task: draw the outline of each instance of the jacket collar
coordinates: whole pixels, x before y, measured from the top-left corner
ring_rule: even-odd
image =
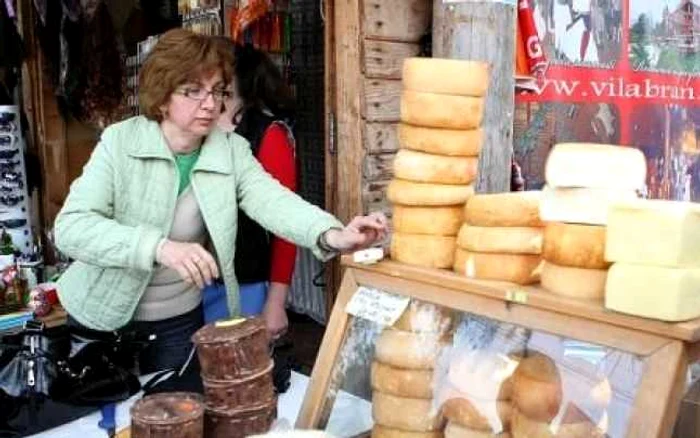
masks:
[[[233,164],[231,150],[227,136],[216,127],[207,137],[202,145],[201,152],[193,171],[201,171],[228,174],[233,173]],[[136,158],[149,159],[162,159],[170,161],[174,161],[174,155],[168,147],[160,126],[157,122],[142,118],[135,141],[129,144],[129,155]]]

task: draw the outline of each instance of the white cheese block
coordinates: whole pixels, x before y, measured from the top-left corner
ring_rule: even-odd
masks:
[[[610,264],[605,259],[606,227],[597,225],[587,225],[550,222],[545,226],[544,239],[543,258],[547,261],[558,265],[589,269],[607,269]]]
[[[424,234],[450,236],[456,236],[463,221],[463,208],[459,206],[433,207],[419,207],[403,206],[398,204],[393,206],[392,211],[392,225],[395,232],[410,234]]]
[[[401,121],[408,124],[426,127],[450,129],[475,129],[479,127],[483,119],[484,103],[484,97],[471,97],[419,92],[408,90],[403,90],[400,107]]]
[[[546,222],[558,222],[597,225],[606,225],[608,220],[608,210],[611,205],[621,201],[638,199],[638,193],[633,190],[617,190],[582,188],[558,188],[544,187],[540,208],[540,218]]]
[[[655,266],[615,263],[609,270],[605,294],[605,307],[612,310],[633,315],[667,321],[684,321],[700,317],[700,269],[655,267]]]
[[[584,143],[566,143],[556,145],[549,154],[545,169],[545,178],[548,186],[560,188],[567,187],[641,190],[645,186],[646,178],[646,161],[643,153],[639,150],[634,148],[611,145]]]
[[[423,432],[407,431],[388,427],[377,424],[375,424],[372,429],[371,438],[444,438],[443,432],[438,430],[434,431]]]
[[[540,282],[543,288],[556,295],[589,300],[597,300],[604,298],[608,269],[589,269],[566,266],[561,266],[545,260],[542,267]]]
[[[652,200],[638,200],[634,202],[616,204],[610,209],[606,250],[606,257],[609,261],[671,267],[693,267],[700,268],[700,204],[684,202]]]
[[[482,129],[462,130],[429,128],[400,123],[398,129],[399,144],[401,148],[448,156],[458,156],[475,157],[479,155],[483,142],[484,134]]]
[[[396,154],[393,164],[395,178],[411,181],[429,183],[469,185],[476,179],[478,167],[478,157],[454,157],[438,155],[403,149]]]
[[[438,58],[421,58],[415,57],[404,60],[402,78],[404,88],[416,91],[453,95],[474,96],[485,96],[488,88],[489,80],[489,70],[487,62]]]
[[[412,234],[406,234],[394,232],[391,239],[391,258],[396,261],[404,263],[423,267],[448,269],[453,266],[456,243],[456,237]]]
[[[403,397],[429,399],[433,398],[433,370],[413,370],[394,367],[374,361],[371,366],[371,385],[373,390],[392,395]]]
[[[541,254],[543,242],[543,233],[542,228],[536,227],[481,227],[464,224],[459,233],[457,243],[459,247],[469,251],[491,253],[522,254]]]
[[[455,263],[454,268],[456,272],[471,278],[487,280],[495,280],[506,281],[524,285],[537,283],[539,281],[541,258],[537,255],[505,254],[471,252],[458,248],[455,255]]]
[[[450,336],[438,333],[416,333],[390,329],[385,329],[379,336],[375,345],[375,358],[378,362],[398,368],[430,370],[434,368],[439,354],[452,338]]]
[[[412,300],[401,316],[392,327],[398,330],[421,333],[423,332],[436,333],[446,333],[454,328],[454,313],[451,309],[430,303]]]
[[[408,431],[424,432],[440,430],[444,426],[444,421],[440,413],[435,411],[432,406],[432,400],[428,399],[420,399],[403,397],[399,397],[375,391],[372,397],[372,413],[375,424]]]
[[[544,225],[540,219],[540,207],[541,191],[523,191],[492,194],[479,194],[470,198],[465,208],[465,216],[466,222],[472,225],[487,227],[539,227]]]
[[[463,205],[474,193],[474,189],[473,185],[454,185],[423,183],[412,182],[398,179],[394,179],[389,184],[387,190],[387,197],[392,204],[397,204],[409,206],[438,206]]]
[[[448,421],[444,433],[444,438],[511,438],[511,434],[508,432],[497,433],[495,434],[489,431],[484,431],[467,428],[454,422]]]

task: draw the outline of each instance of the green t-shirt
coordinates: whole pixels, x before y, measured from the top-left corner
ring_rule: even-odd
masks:
[[[176,154],[175,159],[179,174],[179,184],[178,195],[180,194],[190,185],[191,173],[199,157],[201,148],[198,149],[188,154]]]

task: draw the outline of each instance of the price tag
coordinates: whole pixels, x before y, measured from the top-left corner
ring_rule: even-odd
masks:
[[[372,288],[361,286],[356,291],[346,306],[345,310],[348,314],[375,322],[382,325],[387,326],[393,325],[405,310],[409,304],[410,298],[393,294]]]
[[[528,294],[525,290],[516,289],[514,290],[507,290],[505,299],[508,301],[521,304],[526,304],[528,300]]]

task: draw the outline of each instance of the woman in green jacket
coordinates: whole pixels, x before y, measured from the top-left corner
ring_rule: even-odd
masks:
[[[139,99],[143,115],[107,127],[81,176],[75,181],[54,225],[57,247],[75,260],[59,280],[59,298],[70,316],[69,323],[78,330],[101,332],[129,329],[154,339],[140,357],[139,369],[145,373],[183,364],[191,350],[190,336],[202,325],[201,288],[221,277],[227,288],[230,315],[239,314],[239,298],[234,263],[238,208],[276,235],[313,250],[317,257],[325,260],[340,252],[348,252],[374,245],[385,237],[387,222],[382,214],[355,217],[346,227],[331,215],[297,197],[267,174],[254,158],[246,141],[236,135],[227,136],[215,127],[231,78],[232,55],[212,38],[177,29],[163,35],[144,64],[139,79]]]

